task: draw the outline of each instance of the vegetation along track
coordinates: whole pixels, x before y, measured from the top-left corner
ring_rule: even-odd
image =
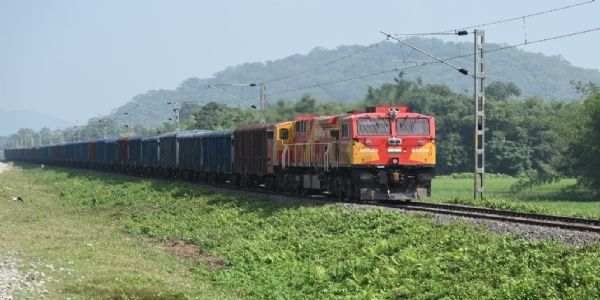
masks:
[[[418,211],[479,219],[485,219],[498,221],[565,229],[580,231],[591,232],[600,234],[600,220],[572,217],[522,212],[464,205],[404,201],[400,202],[396,201],[367,201],[355,203],[359,205],[363,204],[384,207],[395,208],[414,211]],[[323,195],[313,195],[313,197],[285,194],[274,194],[273,191],[257,188],[236,188],[225,185],[218,186],[210,185],[208,186],[235,191],[241,191],[265,195],[271,199],[304,201],[308,200],[324,204],[328,203],[333,198]]]
[[[482,219],[487,219],[499,221],[541,226],[600,233],[600,220],[586,219],[581,218],[521,212],[480,207],[450,204],[431,203],[421,202],[403,202],[399,203],[389,202],[379,202],[377,205],[408,210],[460,216],[464,217]]]
[[[368,202],[355,203],[359,205],[363,204],[368,205],[401,209],[406,210],[426,212],[438,214],[451,215],[476,219],[485,219],[498,221],[565,229],[597,233],[600,233],[600,220],[532,213],[495,209],[475,206],[423,202],[397,201],[366,201]],[[260,194],[274,200],[281,200],[310,201],[320,204],[333,203],[332,198],[324,195],[313,195],[312,197],[297,195],[285,194],[276,194],[269,190],[258,188],[238,188],[227,185],[212,185],[204,183],[196,183],[201,185],[224,190]],[[76,168],[80,171],[115,174],[116,173],[110,172]],[[154,179],[181,180],[170,177],[154,177]],[[118,173],[121,176],[140,178],[140,176]],[[32,164],[24,163],[19,164],[32,166]]]

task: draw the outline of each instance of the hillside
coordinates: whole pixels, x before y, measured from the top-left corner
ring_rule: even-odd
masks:
[[[63,128],[73,125],[71,123],[46,114],[34,111],[8,111],[0,109],[0,135],[6,135],[14,133],[23,128],[30,128],[36,130],[46,127],[53,129]]]
[[[267,82],[268,100],[272,102],[282,99],[296,99],[307,92],[319,100],[331,100],[347,102],[364,98],[368,86],[376,86],[386,82],[391,82],[398,72],[393,72],[327,85],[319,85],[324,83],[413,65],[414,61],[429,60],[415,51],[392,42],[384,42],[378,45],[364,46],[340,46],[335,49],[316,48],[306,54],[296,54],[282,59],[260,63],[248,63],[227,68],[215,74],[213,78],[190,78],[185,80],[174,90],[154,90],[135,96],[132,101],[114,110],[112,116],[120,122],[142,124],[147,127],[159,126],[173,116],[172,107],[164,103],[171,101],[183,102],[190,101],[204,103],[215,101],[238,105],[238,101],[214,89],[208,89],[207,84],[230,83],[244,83]],[[570,80],[600,82],[600,70],[586,69],[573,66],[560,56],[548,56],[513,48],[504,51],[492,52],[486,55],[487,83],[498,80],[515,82],[522,90],[523,96],[538,95],[545,98],[567,100],[577,96],[570,84]],[[472,88],[472,81],[447,67],[439,64],[432,64],[426,66],[404,70],[407,80],[420,78],[427,83],[441,83],[449,86],[456,91],[469,93]],[[413,38],[406,41],[439,57],[446,58],[469,54],[473,44],[467,43],[444,42],[438,39]],[[227,93],[247,99],[258,106],[258,87],[231,87],[219,86]],[[472,56],[451,61],[457,66],[472,69]],[[500,44],[486,44],[488,50],[506,46]],[[307,89],[300,88],[315,85],[319,86]],[[303,73],[298,76],[289,76],[299,73]]]

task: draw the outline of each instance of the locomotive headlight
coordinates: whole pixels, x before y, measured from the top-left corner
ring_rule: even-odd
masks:
[[[369,139],[368,138],[365,142],[365,145],[370,146],[372,145],[372,141]]]
[[[402,139],[398,138],[392,138],[388,139],[388,144],[391,145],[401,145],[402,143]]]
[[[424,141],[423,140],[419,140],[418,143],[419,146],[423,146],[424,145]]]
[[[393,158],[392,161],[393,164],[398,164],[399,161],[398,158]]]

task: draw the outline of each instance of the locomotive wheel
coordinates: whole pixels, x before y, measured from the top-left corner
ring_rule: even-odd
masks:
[[[343,193],[339,188],[336,193],[337,199],[339,202],[343,202],[344,200]]]
[[[334,187],[335,193],[339,202],[344,202],[345,200],[345,195],[344,186],[342,178],[340,178],[338,177],[335,181],[335,185]]]

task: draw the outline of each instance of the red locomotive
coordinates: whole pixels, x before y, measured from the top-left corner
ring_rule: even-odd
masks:
[[[431,190],[431,180],[434,175],[435,155],[435,123],[433,117],[409,112],[407,107],[399,106],[379,106],[335,116],[302,116],[293,121],[273,124],[273,129],[277,131],[274,161],[275,186],[284,190],[314,190],[327,191],[336,195],[342,200],[406,200],[429,197]]]

